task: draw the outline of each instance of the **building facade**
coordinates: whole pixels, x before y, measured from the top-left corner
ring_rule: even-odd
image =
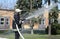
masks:
[[[8,30],[6,29],[12,29],[12,23],[14,12],[14,10],[12,10],[0,9],[0,30],[6,30],[4,29]]]
[[[0,9],[0,31],[2,29],[3,30],[8,29],[12,29],[12,23],[14,14],[14,10],[12,10]],[[43,20],[41,20],[41,24],[38,23],[34,23],[34,25],[33,29],[37,30],[42,28],[42,29],[47,27],[49,24],[48,16],[49,18],[48,14],[49,15],[47,10],[43,11],[45,12],[43,15]],[[30,25],[31,24],[27,23],[23,25],[24,29],[29,29],[30,27]]]

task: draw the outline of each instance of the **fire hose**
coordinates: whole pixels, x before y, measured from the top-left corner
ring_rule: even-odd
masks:
[[[22,39],[25,39],[21,33],[19,29],[17,23],[16,26],[18,32]]]

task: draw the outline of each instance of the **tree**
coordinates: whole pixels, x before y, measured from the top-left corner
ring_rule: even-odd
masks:
[[[32,9],[30,8],[35,9],[38,7],[41,7],[42,3],[42,0],[18,0],[16,4],[18,5],[16,7],[21,9],[22,10],[30,11]]]
[[[24,11],[28,12],[32,12],[34,10],[42,7],[42,0],[18,0],[16,4],[17,4],[16,8],[18,8]],[[33,31],[33,22],[32,24],[32,27],[31,27]],[[26,13],[24,12],[23,12],[24,14]],[[36,22],[36,21],[35,20],[35,22]]]
[[[52,12],[49,12],[49,21],[50,25],[47,29],[47,32],[49,30],[49,34],[55,34],[54,35],[58,33],[56,32],[56,30],[57,32],[56,27],[58,23],[58,19],[57,21],[58,17],[58,7],[57,6],[55,7],[50,11]],[[53,19],[53,22],[50,20]],[[56,1],[55,2],[56,4]],[[48,28],[49,28],[50,29],[48,29]],[[51,32],[50,33],[50,31],[51,31]],[[53,32],[54,32],[55,33],[53,33]]]
[[[30,24],[31,30],[31,34],[33,34],[33,32],[34,22],[33,23],[30,19]]]

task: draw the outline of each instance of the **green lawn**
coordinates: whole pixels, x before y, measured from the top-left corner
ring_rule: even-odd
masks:
[[[30,35],[32,34],[24,34],[22,35],[26,38],[24,39],[48,39],[48,36],[46,35],[42,35],[36,34]],[[3,34],[4,35],[0,34],[0,37],[6,37],[4,38],[14,39],[14,34],[13,33],[11,34],[5,34],[7,35]]]
[[[33,35],[29,34],[24,34],[23,37],[24,35],[25,39],[49,39],[49,37],[48,35],[44,35],[34,34]],[[2,34],[4,35],[0,34],[0,37],[5,37],[10,39],[14,39],[14,34],[13,33],[11,34]],[[50,38],[53,39],[60,39],[60,35],[52,35]]]

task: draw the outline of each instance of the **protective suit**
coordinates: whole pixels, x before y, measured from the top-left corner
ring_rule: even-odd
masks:
[[[15,39],[19,39],[20,36],[17,30],[16,29],[16,25],[17,23],[19,30],[21,28],[22,24],[22,20],[20,20],[20,16],[19,12],[14,14],[14,19],[12,24],[13,28],[13,30],[15,33]]]

